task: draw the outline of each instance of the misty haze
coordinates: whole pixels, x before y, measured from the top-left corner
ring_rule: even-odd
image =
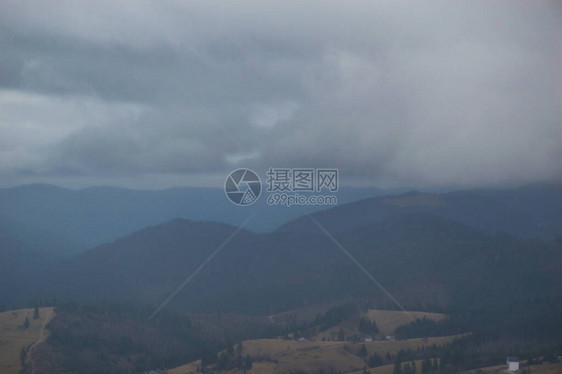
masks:
[[[364,2],[315,1],[273,2],[1,0],[0,13],[0,374],[130,373],[135,374],[488,374],[505,373],[562,374],[562,4],[556,1]]]

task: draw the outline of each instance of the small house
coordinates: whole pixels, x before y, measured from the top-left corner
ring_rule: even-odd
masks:
[[[519,361],[517,357],[508,357],[507,360],[507,370],[510,371],[515,371],[519,370]]]

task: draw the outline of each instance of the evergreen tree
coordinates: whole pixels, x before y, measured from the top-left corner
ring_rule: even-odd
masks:
[[[242,353],[243,347],[242,342],[239,342],[236,348],[236,351],[237,355],[241,355]]]
[[[379,332],[378,327],[377,327],[375,322],[373,320],[373,322],[366,318],[361,318],[359,322],[359,326],[358,329],[361,333],[368,334],[375,334]]]
[[[403,368],[403,374],[412,374],[412,370],[411,366],[409,362],[406,362]]]
[[[340,328],[340,329],[338,333],[338,341],[343,341],[345,340],[345,336],[344,333],[343,328]]]
[[[393,373],[394,374],[402,374],[401,363],[397,358],[394,364]]]
[[[26,366],[25,365],[25,359],[27,355],[27,352],[25,346],[21,348],[20,353],[20,362],[22,367]]]
[[[360,349],[358,353],[359,357],[366,357],[368,353],[366,348],[364,344],[362,344]]]
[[[374,352],[371,356],[370,355],[368,361],[368,365],[371,369],[373,367],[382,366],[383,364],[384,363],[382,358],[378,353]]]
[[[432,370],[436,372],[439,370],[439,364],[438,359],[434,358],[433,361],[432,366]]]
[[[217,367],[220,370],[226,370],[228,365],[228,356],[224,352],[219,355],[219,357]]]
[[[39,309],[37,304],[36,302],[34,309],[33,319],[35,320],[39,319],[40,315],[39,314]]]
[[[432,371],[432,367],[431,360],[428,358],[427,358],[422,361],[421,369],[421,373],[424,374],[426,374]]]
[[[245,366],[244,364],[245,369],[251,369],[253,365],[253,363],[251,358],[248,353],[245,359]]]
[[[203,357],[201,360],[201,372],[204,373],[206,372],[207,361],[206,357]]]

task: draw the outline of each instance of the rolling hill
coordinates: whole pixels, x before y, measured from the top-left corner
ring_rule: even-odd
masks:
[[[39,318],[33,319],[34,309],[32,308],[8,311],[0,313],[0,347],[2,347],[2,355],[0,355],[0,372],[7,374],[18,374],[22,368],[20,354],[23,348],[27,357],[24,356],[26,365],[30,365],[29,356],[33,354],[35,344],[44,342],[48,334],[44,330],[46,326],[54,316],[54,308],[50,307],[39,308]],[[29,326],[24,328],[26,318],[29,322]]]
[[[268,206],[264,198],[244,210],[228,201],[222,188],[179,188],[151,191],[109,187],[94,187],[77,190],[68,189],[50,185],[35,184],[0,189],[0,219],[6,219],[62,239],[71,245],[65,246],[58,254],[64,255],[75,254],[95,246],[110,242],[140,230],[145,227],[162,223],[177,218],[223,222],[236,226],[240,224],[254,211],[259,211],[257,217],[248,223],[248,228],[257,232],[270,231],[285,222],[306,213],[320,209],[320,207],[303,206],[287,209],[282,206]],[[362,188],[342,187],[338,194],[338,202],[342,204],[368,197],[381,195],[385,191],[375,188]]]
[[[409,215],[390,218],[337,236],[337,240],[382,284],[403,304],[413,309],[431,306],[449,307],[506,302],[543,295],[558,295],[562,286],[557,264],[561,263],[561,242],[548,242],[482,234],[445,218],[427,215]],[[175,298],[173,304],[185,307],[192,311],[215,311],[249,313],[268,313],[341,300],[350,297],[373,298],[381,308],[397,307],[325,235],[291,232],[257,234],[242,229]],[[94,248],[64,263],[41,279],[32,292],[62,300],[117,300],[157,305],[182,283],[237,228],[223,224],[176,219],[165,224],[150,227],[115,242]]]
[[[398,196],[386,196],[370,198],[314,213],[314,217],[331,232],[342,233],[393,217],[415,214],[430,214],[453,220],[476,230],[490,234],[502,233],[521,238],[536,238],[551,239],[562,235],[562,187],[558,185],[538,185],[504,190],[476,190],[458,191],[438,194],[434,193],[411,192]],[[300,217],[279,227],[277,231],[318,232],[317,227],[306,217]]]
[[[27,302],[33,299],[28,299],[23,293],[26,287],[54,265],[60,263],[62,258],[54,254],[59,250],[63,252],[67,248],[55,237],[44,233],[9,221],[4,219],[0,219],[0,306],[6,305],[16,298],[22,298]]]
[[[559,267],[562,262],[562,240],[523,239],[508,235],[483,232],[453,218],[416,209],[406,214],[392,214],[334,231],[334,236],[341,248],[315,226],[316,230],[281,230],[265,233],[257,233],[218,222],[177,219],[148,227],[114,241],[93,248],[54,265],[16,294],[13,304],[22,304],[35,299],[57,300],[61,304],[59,317],[53,320],[53,339],[36,353],[43,358],[44,373],[50,371],[48,364],[97,368],[125,367],[131,371],[175,366],[204,357],[212,359],[230,343],[244,339],[254,355],[272,338],[310,332],[324,325],[313,315],[325,307],[351,301],[362,308],[399,309],[384,292],[390,293],[405,309],[448,313],[450,318],[435,313],[426,321],[400,328],[400,336],[393,349],[421,337],[437,336],[444,342],[447,336],[471,331],[475,334],[438,351],[447,357],[467,345],[488,347],[458,361],[470,368],[495,363],[513,347],[529,348],[541,344],[551,344],[559,334],[562,281]],[[305,368],[329,369],[329,365],[346,370],[360,370],[364,361],[358,357],[357,346],[330,342],[294,349],[284,340],[275,339],[285,344],[285,352],[279,352],[279,361],[256,361],[255,370],[298,370]],[[403,207],[440,205],[440,195],[408,194],[371,200],[379,204]],[[401,321],[393,321],[394,311],[373,315],[363,309],[366,316],[381,324],[381,334],[407,322],[401,312]],[[154,319],[147,321],[147,317],[207,259],[207,263]],[[331,214],[336,222],[350,222],[354,219],[345,212],[353,203],[315,215]],[[307,321],[290,325],[291,314],[295,309],[312,311]],[[318,339],[333,340],[339,326],[349,336],[351,327],[334,324]],[[377,282],[371,281],[341,249],[345,249]],[[375,354],[382,341],[368,343],[367,352]],[[143,344],[133,344],[126,337],[132,334]],[[103,350],[107,356],[91,356],[95,350]],[[458,204],[463,199],[448,196]]]

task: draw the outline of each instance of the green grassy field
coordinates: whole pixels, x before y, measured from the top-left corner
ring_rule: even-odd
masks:
[[[408,349],[415,350],[419,347],[429,347],[435,344],[438,346],[451,341],[457,338],[464,336],[466,334],[461,334],[459,335],[441,337],[419,338],[403,340],[385,341],[374,341],[365,343],[368,353],[371,354],[375,352],[381,355],[385,355],[387,351],[391,354],[396,354],[400,349],[406,350]]]
[[[557,364],[541,365],[535,365],[529,366],[530,369],[532,374],[558,374],[562,373],[562,363],[555,363]]]
[[[253,366],[251,370],[246,371],[247,374],[274,374],[277,367],[276,363],[270,362],[256,362]],[[180,367],[168,370],[166,374],[197,374],[197,367],[200,366],[200,361],[195,361],[195,362],[184,365]],[[243,373],[243,370],[235,370],[227,373],[232,374]]]
[[[370,374],[392,374],[393,372],[394,366],[395,365],[391,364],[390,365],[386,365],[374,368],[367,369]],[[416,366],[416,374],[421,374],[421,370],[422,360],[415,360]],[[361,371],[356,371],[348,374],[363,374],[363,370],[359,370]]]
[[[201,366],[201,360],[197,360],[197,361],[192,362],[173,369],[168,370],[167,373],[170,374],[188,374],[195,373],[197,372],[197,368]]]
[[[46,340],[46,333],[41,333],[47,323],[51,320],[54,315],[54,308],[48,308],[40,308],[40,318],[36,320],[33,319],[33,308],[9,311],[0,313],[0,373],[6,374],[19,373],[20,367],[20,352],[23,347],[31,349],[34,343]],[[26,318],[28,317],[30,324],[27,329],[22,328]]]
[[[410,323],[414,320],[426,318],[427,319],[437,321],[441,320],[447,317],[445,314],[411,311],[406,313],[402,311],[378,310],[370,309],[363,317],[375,322],[382,335],[393,335],[397,327]],[[338,332],[342,329],[346,337],[358,334],[360,337],[363,334],[358,333],[356,324],[350,323],[350,321],[344,321],[344,322],[319,333],[315,338],[317,340],[337,340]]]
[[[438,337],[423,339],[413,339],[397,341],[378,341],[363,343],[316,341],[298,341],[274,339],[263,339],[244,341],[242,355],[249,355],[256,361],[253,368],[248,373],[280,374],[289,373],[295,370],[305,370],[309,372],[314,372],[322,369],[328,371],[332,370],[344,372],[355,372],[360,373],[365,364],[364,360],[352,353],[358,351],[360,346],[364,344],[369,354],[376,352],[383,357],[387,352],[394,354],[401,349],[416,349],[423,346],[440,345],[453,340],[458,336]],[[186,374],[195,373],[200,360],[168,371],[173,374]],[[384,374],[392,371],[392,364],[374,369],[370,369],[371,373]],[[239,372],[234,370],[227,373],[232,374]],[[415,362],[421,369],[421,362]]]
[[[461,374],[499,374],[520,373],[524,369],[530,370],[531,374],[562,374],[562,363],[556,363],[554,364],[550,364],[544,365],[540,364],[536,365],[532,365],[527,367],[521,367],[519,371],[513,372],[508,371],[505,364],[497,365],[464,372]]]
[[[250,355],[255,362],[253,367],[248,373],[280,374],[289,373],[295,370],[302,370],[314,372],[321,370],[354,373],[362,373],[362,369],[365,365],[365,361],[353,353],[358,352],[361,345],[365,345],[369,355],[377,353],[383,357],[387,352],[393,355],[400,350],[404,350],[443,344],[463,335],[444,337],[436,337],[402,340],[376,341],[361,343],[330,341],[341,328],[347,337],[357,333],[355,327],[344,323],[324,331],[309,341],[301,341],[274,339],[262,339],[243,341],[243,347],[242,356]],[[412,318],[417,319],[425,318],[437,321],[447,317],[443,314],[420,312],[409,312],[378,310],[369,310],[365,317],[374,320],[383,334],[391,335],[397,327],[411,322]],[[185,374],[196,373],[197,367],[201,365],[199,360],[167,371],[172,374]],[[373,373],[381,374],[392,373],[393,365],[388,365],[369,370]],[[230,370],[228,374],[236,374],[238,370]],[[417,363],[419,372],[421,369],[421,362]]]

